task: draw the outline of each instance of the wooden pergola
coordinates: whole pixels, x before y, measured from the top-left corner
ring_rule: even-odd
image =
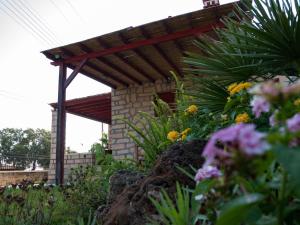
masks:
[[[174,71],[178,76],[184,76],[182,71],[183,65],[181,59],[186,52],[200,52],[193,43],[202,34],[212,34],[214,28],[224,26],[220,21],[221,17],[225,16],[232,12],[235,3],[230,3],[223,5],[217,6],[196,11],[146,24],[136,27],[131,27],[87,40],[48,50],[42,52],[45,56],[51,60],[51,64],[55,66],[59,66],[59,81],[57,109],[56,167],[56,183],[63,184],[63,178],[66,117],[66,108],[70,107],[65,102],[67,88],[74,78],[80,73],[106,85],[114,89],[123,88],[164,79],[170,79],[170,71]],[[67,78],[67,68],[73,69],[73,71]]]

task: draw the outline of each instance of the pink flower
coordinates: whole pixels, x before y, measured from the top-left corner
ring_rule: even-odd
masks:
[[[292,95],[296,95],[300,93],[300,80],[299,80],[294,83],[285,87],[284,87],[282,91],[285,97],[291,96]]]
[[[240,150],[248,156],[259,155],[263,154],[269,146],[263,139],[266,136],[263,133],[255,131],[255,125],[251,124],[247,126],[240,130],[238,139],[239,145],[239,150]]]
[[[296,132],[300,131],[300,114],[298,114],[300,113],[296,114],[291,118],[287,120],[287,127],[290,132]]]
[[[232,151],[239,151],[247,156],[260,155],[262,154],[270,147],[264,139],[264,134],[255,130],[255,126],[252,124],[245,124],[241,123],[226,128],[218,131],[219,132],[214,133],[205,147],[202,156],[206,158],[205,165],[209,165],[213,163],[218,158],[232,158]],[[225,152],[224,147],[226,150]],[[216,145],[219,144],[219,146]]]
[[[203,180],[213,178],[220,177],[222,175],[220,171],[215,167],[211,166],[203,166],[202,168],[198,170],[196,176],[195,174],[195,178],[194,178],[196,182],[199,182]]]
[[[274,112],[269,118],[269,123],[271,127],[273,127],[277,124],[276,119],[276,115]]]
[[[256,118],[260,117],[261,113],[264,112],[269,112],[270,108],[270,105],[268,101],[263,97],[259,96],[255,96],[251,102],[252,110],[252,111],[255,115]]]

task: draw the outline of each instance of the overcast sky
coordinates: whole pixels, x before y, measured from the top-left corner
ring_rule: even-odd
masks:
[[[48,104],[57,100],[58,68],[50,65],[50,61],[39,52],[43,50],[87,39],[131,26],[135,26],[161,19],[201,9],[203,0],[154,0],[150,1],[136,0],[111,0],[107,1],[101,0],[0,0],[0,27],[1,31],[0,40],[0,129],[7,127],[20,128],[44,128],[50,130],[51,126],[51,108]],[[75,116],[67,115],[67,135],[66,146],[70,146],[72,150],[83,152],[88,150],[92,144],[98,140],[101,134],[101,124],[93,121]],[[107,92],[111,89],[79,74],[67,89],[67,99]],[[231,1],[229,0],[222,0],[221,5]]]

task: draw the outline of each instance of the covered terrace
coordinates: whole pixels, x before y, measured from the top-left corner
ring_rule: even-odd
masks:
[[[182,71],[183,65],[181,58],[188,52],[196,52],[200,53],[193,43],[200,35],[205,34],[213,35],[214,28],[223,26],[219,19],[233,11],[233,3],[223,5],[213,6],[208,8],[161,20],[135,27],[130,27],[86,40],[48,50],[42,52],[46,57],[52,61],[51,64],[59,67],[59,78],[58,99],[57,103],[53,105],[57,110],[56,158],[56,183],[60,184],[63,183],[64,156],[65,144],[66,110],[74,114],[110,124],[114,122],[111,115],[111,109],[109,109],[109,98],[115,97],[114,90],[124,90],[134,87],[153,84],[159,81],[170,81],[170,71],[174,71],[180,78],[184,76]],[[67,88],[72,81],[79,73],[83,75],[91,78],[112,88],[113,97],[110,93],[79,99],[77,99],[66,102],[66,92]],[[67,76],[67,68],[74,70],[71,74]],[[82,105],[83,101],[87,103],[85,106]]]

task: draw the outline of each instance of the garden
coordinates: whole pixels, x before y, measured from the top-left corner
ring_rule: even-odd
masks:
[[[214,224],[219,225],[300,225],[300,82],[299,78],[300,70],[300,0],[254,0],[237,3],[232,14],[221,20],[226,27],[216,29],[217,37],[201,36],[196,44],[203,54],[187,53],[183,60],[189,69],[185,69],[186,76],[182,81],[173,73],[173,79],[176,84],[176,110],[158,98],[153,102],[155,116],[141,111],[136,122],[124,120],[131,129],[128,134],[144,152],[144,161],[138,162],[128,159],[118,161],[105,154],[107,140],[106,136],[92,146],[91,151],[96,153],[96,166],[78,168],[72,171],[68,183],[63,186],[48,185],[43,183],[37,185],[28,181],[0,189],[0,224],[33,225],[57,224],[82,225],[108,224],[133,225],[143,224],[186,225]]]

